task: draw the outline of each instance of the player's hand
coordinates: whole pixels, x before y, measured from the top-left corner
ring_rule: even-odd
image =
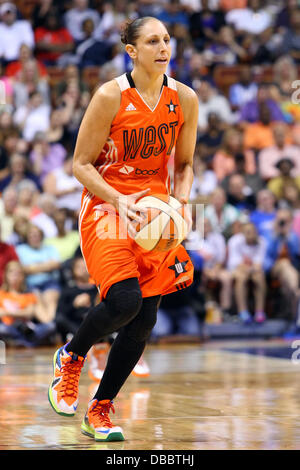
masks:
[[[129,234],[133,239],[136,232],[134,227],[134,223],[142,223],[147,215],[147,211],[140,208],[136,206],[136,201],[149,193],[150,189],[149,187],[148,189],[128,195],[121,195],[118,199],[118,208],[119,214],[122,219],[125,223]]]

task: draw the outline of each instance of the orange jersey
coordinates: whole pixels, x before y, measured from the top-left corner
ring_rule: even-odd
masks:
[[[150,193],[168,194],[170,190],[170,180],[167,164],[177,139],[181,127],[184,121],[183,114],[179,101],[175,80],[165,76],[160,96],[154,110],[147,105],[135,87],[130,74],[125,74],[116,78],[121,91],[121,101],[119,110],[112,123],[110,134],[95,164],[97,170],[107,183],[122,194],[129,195],[150,188]],[[125,279],[138,277],[143,297],[148,297],[160,294],[164,295],[184,288],[191,284],[193,277],[193,266],[185,250],[181,245],[168,252],[148,252],[140,247],[130,238],[121,236],[119,229],[123,224],[114,208],[89,192],[84,188],[79,218],[79,227],[82,253],[89,273],[99,290],[101,299],[105,298],[110,286]],[[113,226],[117,231],[109,229]]]
[[[121,101],[119,110],[112,123],[110,135],[101,152],[95,164],[97,170],[107,183],[123,194],[131,194],[149,188],[151,193],[157,193],[166,194],[170,192],[170,181],[167,163],[174,147],[181,127],[184,121],[183,114],[179,101],[175,80],[165,75],[160,96],[154,109],[150,108],[136,89],[130,74],[124,74],[116,79],[121,91]],[[88,192],[85,188],[83,196]]]

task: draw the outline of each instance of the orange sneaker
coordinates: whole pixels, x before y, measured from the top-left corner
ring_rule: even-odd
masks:
[[[82,433],[90,437],[92,437],[97,441],[105,442],[106,441],[123,441],[124,439],[122,428],[113,425],[109,417],[109,413],[111,409],[115,413],[112,401],[108,400],[104,400],[98,401],[97,399],[93,399],[93,400],[89,402],[88,409],[83,420],[81,427]]]
[[[148,365],[142,355],[138,362],[134,368],[131,374],[137,377],[149,377],[150,373],[150,370]]]
[[[65,416],[72,416],[75,414],[78,404],[78,388],[80,375],[82,367],[83,367],[85,358],[77,355],[75,353],[66,351],[64,346],[60,347],[54,355],[53,363],[54,369],[54,375],[53,380],[48,390],[48,399],[53,409],[59,414]]]
[[[100,382],[102,378],[105,368],[107,360],[107,356],[110,346],[108,343],[100,343],[93,346],[89,351],[87,355],[89,366],[88,374],[91,379],[96,382]]]

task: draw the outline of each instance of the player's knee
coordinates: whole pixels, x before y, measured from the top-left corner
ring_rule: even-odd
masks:
[[[109,310],[111,313],[121,326],[128,323],[130,321],[137,315],[142,305],[142,295],[137,278],[133,278],[123,281],[119,282],[113,285],[109,290],[105,300]]]

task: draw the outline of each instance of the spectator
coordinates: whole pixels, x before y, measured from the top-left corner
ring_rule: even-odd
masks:
[[[255,155],[251,149],[244,150],[243,139],[243,133],[235,128],[230,128],[225,131],[221,148],[216,153],[213,158],[212,166],[219,182],[220,182],[227,176],[236,171],[237,167],[237,161],[240,157],[240,155],[244,155],[245,165],[245,173],[254,175],[256,171]]]
[[[80,208],[82,191],[82,186],[74,176],[72,170],[72,155],[68,155],[65,160],[62,168],[57,168],[48,174],[48,175],[45,179],[43,187],[44,191],[56,197],[57,208],[66,208],[71,211],[78,212]]]
[[[37,177],[28,170],[28,161],[25,156],[15,153],[10,158],[9,169],[9,173],[7,177],[0,181],[0,190],[2,191],[9,186],[15,186],[18,190],[19,184],[25,180],[28,180],[34,183],[36,189],[39,189],[40,187]]]
[[[2,241],[1,232],[1,225],[0,227],[0,286],[2,286],[3,282],[5,269],[7,264],[11,261],[16,261],[19,259],[18,258],[17,254],[13,245],[6,243]]]
[[[6,340],[11,339],[15,340],[19,345],[28,346],[36,346],[49,337],[55,332],[55,326],[54,322],[48,321],[47,312],[38,295],[34,293],[26,291],[24,270],[18,261],[11,261],[6,265],[2,287],[0,290],[0,316],[1,320],[0,327],[0,336]]]
[[[66,125],[68,121],[69,115],[68,111],[60,108],[58,109],[52,109],[50,117],[50,125],[46,133],[46,141],[51,145],[58,144],[62,145],[66,150],[69,145],[69,141],[66,129]]]
[[[286,96],[290,98],[291,95],[294,89],[292,87],[292,83],[296,80],[298,75],[297,68],[294,62],[289,55],[280,57],[275,63],[273,68],[274,76],[274,81],[279,87],[281,93]]]
[[[83,25],[83,29],[86,35],[86,39],[80,43],[75,52],[76,56],[75,60],[79,67],[83,68],[91,66],[103,66],[107,62],[112,59],[112,46],[106,41],[102,40],[98,40],[93,37],[94,28],[94,24],[92,20],[88,18],[84,21]]]
[[[0,114],[0,145],[4,147],[4,143],[5,139],[11,135],[13,136],[14,143],[16,143],[19,137],[18,130],[14,124],[13,121],[13,115],[10,111],[3,109],[1,113]],[[10,149],[6,149],[8,150],[8,154],[10,153]]]
[[[296,233],[291,230],[293,217],[289,209],[280,209],[277,212],[273,231],[268,241],[265,263],[265,268],[271,279],[275,279],[279,280],[281,288],[291,303],[293,315],[295,316],[298,300],[300,257],[300,240]]]
[[[300,8],[296,8],[292,10],[290,20],[290,29],[287,30],[283,36],[281,45],[278,49],[278,55],[282,55],[287,54],[294,60],[296,64],[300,64]]]
[[[218,65],[232,65],[238,62],[241,62],[246,59],[247,55],[243,47],[238,44],[235,39],[233,31],[230,26],[222,26],[219,31],[214,40],[207,44],[204,49],[203,54],[207,65],[211,67]]]
[[[208,74],[208,67],[206,67],[205,62],[203,55],[193,50],[188,60],[187,73],[187,77],[184,78],[184,83],[189,86],[195,89],[200,86],[199,83],[204,79],[210,80],[210,76]],[[186,54],[186,49],[185,52]]]
[[[224,133],[222,122],[216,112],[212,112],[207,115],[208,126],[206,131],[198,137],[196,149],[203,160],[210,163],[214,155],[218,150],[221,145],[223,139]]]
[[[13,3],[5,2],[0,6],[0,18],[1,16],[0,31],[1,42],[0,51],[0,55],[5,64],[17,60],[19,55],[20,46],[25,43],[33,50],[34,44],[34,37],[31,25],[27,20],[17,20],[17,8]]]
[[[199,112],[198,127],[199,131],[205,132],[207,130],[208,122],[208,117],[209,113],[213,112],[218,113],[221,120],[228,124],[232,124],[232,115],[229,103],[225,96],[218,94],[216,89],[207,81],[203,80],[198,86],[196,90],[199,100]]]
[[[215,189],[217,185],[217,180],[215,174],[212,170],[208,169],[206,162],[202,160],[195,153],[194,162],[194,178],[192,187],[190,195],[190,200],[192,201],[197,200],[198,196],[205,196],[211,194]]]
[[[262,178],[266,180],[279,176],[279,171],[276,165],[280,159],[287,157],[291,159],[295,165],[291,173],[293,177],[300,174],[300,149],[294,145],[289,145],[289,138],[287,125],[277,123],[273,128],[272,137],[270,140],[269,145],[258,154],[258,161],[259,173]]]
[[[254,123],[259,121],[261,112],[262,105],[264,105],[269,109],[270,113],[270,121],[284,121],[284,116],[280,108],[276,102],[271,98],[270,93],[270,88],[268,84],[263,83],[259,85],[257,92],[257,96],[255,99],[248,102],[242,107],[240,117],[240,122],[245,122]]]
[[[33,148],[30,154],[30,160],[34,172],[39,181],[43,184],[47,175],[56,169],[62,167],[64,160],[66,156],[66,151],[64,147],[59,143],[51,144],[48,143],[47,136],[45,132],[37,132],[34,137],[33,142]]]
[[[235,235],[228,241],[228,257],[227,266],[235,281],[234,291],[239,317],[244,324],[250,323],[252,319],[247,303],[249,280],[253,283],[255,307],[254,320],[259,323],[265,322],[264,304],[265,302],[266,288],[265,275],[263,270],[266,248],[266,244],[264,238],[258,236],[255,226],[251,223],[246,223],[243,227],[242,232]]]
[[[276,33],[273,27],[269,27],[261,33],[259,35],[253,49],[253,54],[252,63],[254,64],[261,65],[273,63],[277,56],[277,52],[278,48],[282,41],[282,36]]]
[[[189,23],[189,29],[190,35],[197,49],[202,51],[207,41],[210,41],[215,38],[220,29],[225,23],[224,14],[219,10],[213,11],[210,7],[208,0],[202,0],[202,9],[198,9],[190,16]]]
[[[257,194],[257,206],[255,210],[250,214],[250,222],[254,224],[257,230],[259,235],[265,238],[269,237],[271,233],[273,228],[273,224],[276,216],[276,211],[275,204],[276,200],[273,193],[267,189],[261,189]]]
[[[12,186],[8,186],[3,192],[0,201],[0,209],[1,231],[1,237],[2,241],[6,242],[13,232],[14,220],[14,213],[17,206],[17,193],[16,189]]]
[[[237,208],[239,211],[250,212],[254,209],[256,205],[255,196],[252,192],[251,188],[246,185],[245,179],[242,175],[238,174],[233,174],[229,177],[228,184],[228,188],[227,199],[228,203]]]
[[[86,313],[86,309],[95,304],[98,292],[94,284],[89,283],[89,275],[86,269],[84,261],[82,257],[77,257],[73,259],[72,266],[72,279],[69,285],[62,289],[59,297],[56,314],[56,318],[57,332],[61,335],[64,342],[70,339],[75,333],[79,327]]]
[[[66,91],[58,102],[60,101],[60,105],[68,117],[65,127],[69,144],[73,150],[76,143],[77,136],[80,124],[86,109],[90,100],[90,95],[89,91],[81,91],[80,84],[82,83],[78,80],[71,80],[66,85]]]
[[[300,192],[299,188],[295,183],[294,181],[289,181],[291,182],[287,182],[285,186],[283,187],[282,196],[278,203],[279,208],[286,208],[290,209],[293,213],[293,214],[299,210],[300,206]]]
[[[47,309],[49,321],[54,319],[60,287],[59,286],[59,274],[58,270],[61,264],[59,256],[54,247],[45,245],[43,241],[43,233],[37,226],[29,225],[26,237],[26,243],[17,246],[16,251],[25,271],[27,283],[29,289],[39,291],[43,302]]]
[[[259,121],[254,123],[247,124],[245,127],[244,140],[244,145],[246,149],[252,149],[256,153],[261,150],[273,145],[273,129],[270,110],[266,104],[262,103],[259,110]]]
[[[212,231],[222,233],[226,238],[230,232],[231,226],[233,223],[239,219],[239,212],[236,208],[229,204],[228,204],[225,191],[221,187],[217,187],[210,196],[210,203],[206,206],[205,211],[205,216],[209,221],[211,225]]]
[[[191,77],[196,71],[196,76],[199,75],[200,77],[203,72],[204,64],[204,60],[201,64],[202,54],[197,55],[201,57],[199,66],[200,66],[199,70],[192,70],[191,63],[191,59],[194,53],[195,52],[190,40],[187,29],[181,25],[174,25],[173,30],[173,36],[176,43],[176,53],[177,54],[173,53],[168,68],[167,73],[172,76],[177,80],[190,86],[191,84]]]
[[[188,25],[188,15],[184,12],[180,2],[180,0],[172,0],[169,2],[164,4],[161,12],[157,16],[158,19],[164,23],[170,28],[175,25],[181,24],[185,27],[189,26]]]
[[[22,106],[16,110],[14,117],[14,121],[20,128],[22,132],[22,135],[26,141],[31,142],[33,141],[35,134],[39,131],[45,131],[49,128],[50,120],[50,106],[44,102],[41,94],[37,91],[32,91],[29,95],[29,99],[27,105]]]
[[[49,12],[53,9],[53,0],[39,0],[39,2],[35,4],[35,5],[32,12],[32,21],[34,30],[36,30],[36,28],[41,27],[45,25],[47,16]],[[57,6],[57,2],[55,2],[56,4]]]
[[[250,66],[243,66],[240,71],[239,82],[232,85],[229,90],[229,99],[233,110],[236,111],[243,107],[247,102],[255,100],[257,93],[257,84],[253,80],[252,70]]]
[[[92,19],[88,18],[82,22],[82,30],[84,34],[84,38],[78,44],[74,51],[74,55],[70,58],[69,64],[70,63],[78,65],[81,63],[83,55],[88,48],[97,42],[93,35],[95,28],[94,22]]]
[[[43,193],[38,196],[35,210],[31,217],[31,223],[36,226],[42,230],[45,238],[51,238],[57,236],[57,229],[56,225],[54,221],[54,214],[56,210],[56,199],[54,196],[47,193]]]
[[[38,61],[34,58],[33,53],[29,46],[26,44],[21,44],[19,54],[18,60],[10,63],[6,66],[6,73],[7,77],[15,78],[19,78],[20,74],[24,68],[25,64],[29,61],[34,61],[37,67],[37,71],[39,75],[39,77],[43,78],[47,78],[48,73],[46,68],[44,64]]]
[[[20,139],[20,135],[18,130],[17,127],[11,127],[7,128],[3,127],[0,131],[0,141],[2,141],[3,150],[8,158],[8,160],[10,156],[17,151],[17,149]]]
[[[36,60],[30,59],[23,63],[20,71],[15,79],[13,88],[14,90],[14,102],[16,110],[21,107],[28,105],[29,98],[32,93],[37,92],[41,95],[44,103],[49,104],[50,95],[49,94],[49,87],[46,79],[41,78],[38,69]]]
[[[69,103],[66,102],[66,95],[71,86],[75,85],[79,90],[80,94],[82,94],[89,91],[87,85],[81,80],[79,70],[77,66],[73,64],[69,64],[64,70],[64,76],[62,80],[56,85],[53,96],[54,101],[56,106],[67,106]],[[73,110],[72,107],[69,114],[69,119],[72,114]]]
[[[219,297],[220,301],[220,306],[224,315],[230,314],[232,303],[232,280],[230,272],[225,269],[224,268],[226,257],[226,244],[223,235],[217,232],[213,232],[209,220],[205,218],[204,223],[204,238],[202,241],[200,250],[198,250],[198,254],[203,258],[203,279],[208,289],[209,287],[209,282],[218,283],[220,287]]]
[[[227,13],[225,18],[227,23],[233,25],[236,31],[241,31],[256,35],[261,33],[271,25],[272,19],[270,14],[266,9],[261,8],[261,4],[260,0],[248,0],[248,7],[240,9],[235,9],[231,10]]]
[[[56,225],[57,229],[57,236],[45,240],[45,245],[49,246],[53,246],[59,254],[61,262],[64,262],[74,256],[74,254],[79,246],[79,235],[77,230],[66,230],[67,215],[67,211],[64,209],[57,209],[54,214],[54,221]]]
[[[105,1],[102,7],[101,16],[100,20],[98,24],[95,28],[94,37],[97,41],[105,42],[109,45],[115,44],[119,42],[121,28],[128,16],[125,14],[122,2],[116,2],[113,4],[110,2]],[[132,16],[136,17],[135,11]]]
[[[262,189],[264,185],[262,180],[257,172],[252,174],[247,173],[246,169],[247,171],[245,156],[245,152],[243,153],[239,153],[235,155],[235,169],[234,173],[242,176],[249,191],[250,190],[255,194],[261,189]],[[232,172],[222,180],[221,185],[227,193],[228,192],[229,182],[230,176],[231,178]]]
[[[64,54],[72,51],[74,47],[73,39],[68,30],[62,24],[58,13],[55,9],[51,9],[48,13],[45,18],[44,26],[38,27],[35,31],[35,36],[37,55],[38,60],[42,61],[45,65],[49,66],[57,64]]]
[[[195,45],[198,50],[202,50],[207,42],[215,38],[215,36],[219,31],[221,27],[225,24],[224,14],[219,10],[212,10],[209,4],[209,0],[204,0],[202,3],[202,9],[198,8],[190,17],[189,23],[189,31],[192,39]]]
[[[275,195],[278,200],[282,198],[284,193],[284,188],[289,185],[295,185],[300,192],[300,171],[297,177],[291,177],[291,172],[295,165],[293,161],[289,158],[282,158],[275,165],[278,169],[280,173],[277,177],[271,179],[268,183],[268,189]]]
[[[291,18],[293,14],[294,9],[298,7],[298,1],[296,0],[285,0],[287,1],[283,2],[282,9],[278,12],[276,20],[276,27],[280,32],[284,31],[291,29]]]
[[[14,214],[16,218],[17,217],[23,217],[29,220],[35,208],[37,198],[39,194],[38,188],[34,182],[29,180],[22,180],[18,186],[18,197],[17,206]]]
[[[84,33],[82,30],[82,25],[83,21],[90,17],[94,23],[95,27],[97,27],[100,20],[98,12],[92,9],[88,8],[88,0],[73,0],[73,7],[65,13],[64,18],[65,23],[66,27],[75,41],[78,42],[84,39]]]
[[[17,216],[17,214],[14,218],[14,220],[13,231],[11,235],[8,239],[7,242],[15,247],[20,244],[25,243],[27,230],[28,230],[29,223],[30,223],[27,217],[21,216]]]

